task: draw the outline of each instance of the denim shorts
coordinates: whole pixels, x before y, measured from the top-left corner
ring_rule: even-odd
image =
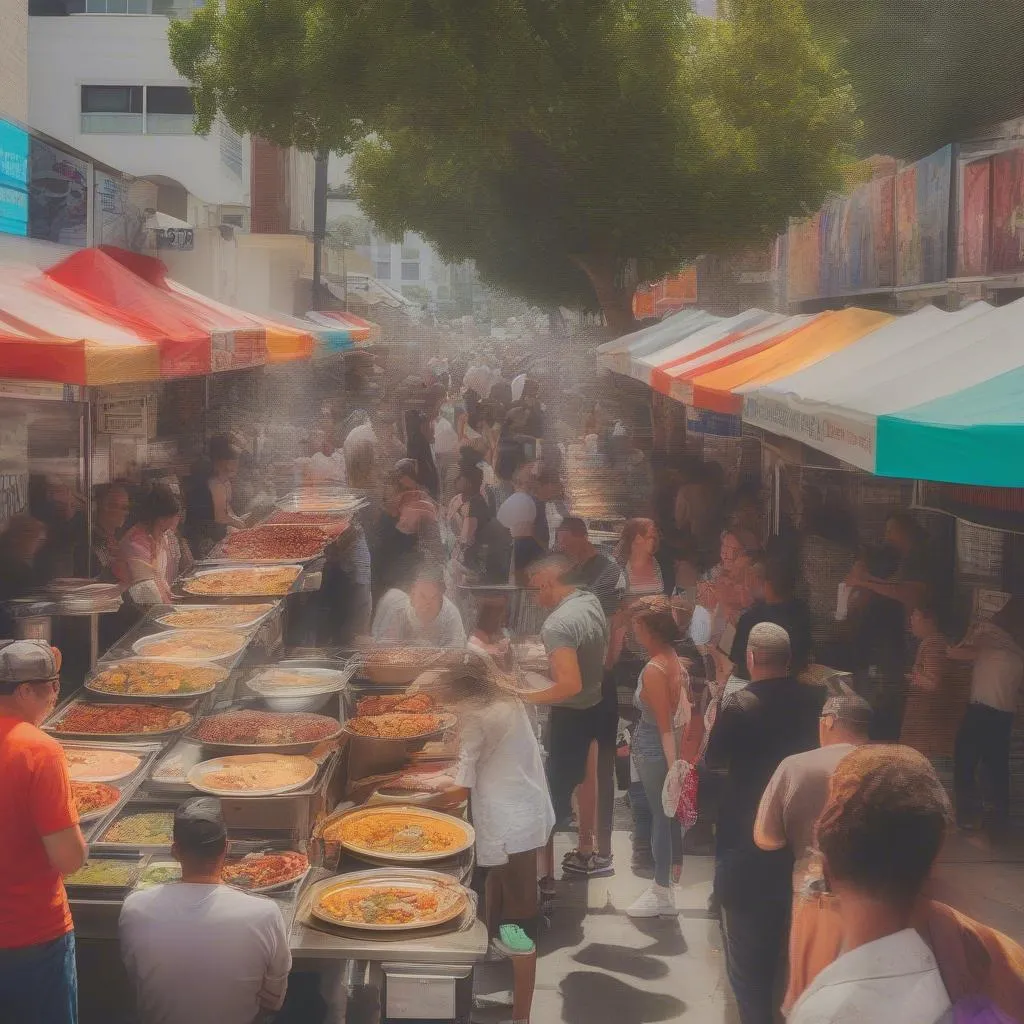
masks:
[[[34,946],[11,949],[0,949],[0,1021],[21,1024],[78,1024],[75,936],[73,931],[57,939]]]

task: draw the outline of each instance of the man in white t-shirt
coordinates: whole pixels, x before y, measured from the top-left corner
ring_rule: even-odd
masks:
[[[120,944],[126,970],[135,992],[140,1024],[252,1024],[262,1014],[276,1013],[284,1002],[291,962],[288,933],[280,909],[274,901],[226,886],[220,882],[228,839],[218,799],[202,797],[187,801],[175,811],[172,854],[182,867],[182,880],[130,894],[125,901],[119,922]]]

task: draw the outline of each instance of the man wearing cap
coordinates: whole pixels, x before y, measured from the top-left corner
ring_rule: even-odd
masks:
[[[37,727],[53,709],[59,692],[60,653],[41,640],[4,641],[0,647],[0,918],[0,1021],[74,1024],[77,1020],[77,982],[73,925],[62,878],[83,866],[88,852],[80,830],[65,755],[60,745]]]
[[[122,956],[134,990],[141,1024],[252,1024],[260,1015],[276,1012],[283,1005],[291,963],[288,935],[280,909],[274,901],[221,884],[228,839],[219,800],[200,796],[178,806],[174,818],[172,855],[181,864],[182,880],[129,894],[122,908],[119,927]]]
[[[775,623],[761,622],[751,628],[746,654],[750,685],[725,698],[711,732],[705,756],[708,766],[727,769],[718,818],[716,840],[715,890],[721,902],[727,971],[737,1002],[741,1024],[772,1024],[774,1013],[774,991],[781,951],[785,946],[791,900],[792,854],[787,848],[764,852],[754,844],[754,824],[762,794],[780,763],[788,756],[815,748],[818,743],[818,722],[824,697],[818,689],[800,683],[790,675],[791,653],[788,633]]]
[[[845,684],[839,683],[833,689],[822,710],[819,722],[819,748],[787,757],[775,772],[762,797],[754,827],[754,841],[762,851],[789,849],[795,861],[792,879],[793,904],[790,944],[789,985],[782,1009],[786,1014],[808,983],[808,961],[815,962],[816,935],[825,931],[833,938],[837,930],[828,931],[828,922],[819,916],[828,910],[825,897],[815,893],[817,872],[812,872],[813,834],[815,824],[827,801],[831,776],[839,763],[858,746],[868,742],[872,713],[871,705]]]

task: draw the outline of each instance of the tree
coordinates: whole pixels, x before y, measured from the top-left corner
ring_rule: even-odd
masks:
[[[1024,115],[1024,2],[1015,0],[806,0],[807,14],[819,36],[849,72],[865,128],[863,153],[879,152],[906,158],[921,157],[949,142],[960,140],[1007,118]]]
[[[746,0],[730,18],[714,21],[693,15],[682,0],[380,0],[324,5],[308,0],[229,0],[224,11],[212,4],[170,27],[172,60],[195,87],[198,129],[209,129],[219,112],[238,130],[255,132],[282,145],[354,151],[353,175],[361,205],[380,230],[394,237],[415,230],[451,261],[473,259],[487,283],[512,290],[537,304],[600,305],[610,324],[623,330],[632,323],[630,296],[635,282],[656,278],[708,249],[770,237],[790,216],[814,209],[841,181],[841,168],[851,150],[856,126],[850,91],[829,56],[815,45],[798,0]]]

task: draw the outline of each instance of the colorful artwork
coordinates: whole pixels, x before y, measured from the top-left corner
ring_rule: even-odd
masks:
[[[990,215],[992,160],[986,159],[963,165],[961,173],[961,192],[959,222],[957,274],[962,277],[979,276],[988,273],[990,250]]]
[[[952,147],[947,146],[898,173],[896,179],[896,284],[901,286],[926,284],[945,280],[947,276],[949,211]]]
[[[995,272],[1006,271],[1016,271],[1024,269],[1024,149],[1015,149],[991,157],[992,166],[991,239],[991,270]]]

